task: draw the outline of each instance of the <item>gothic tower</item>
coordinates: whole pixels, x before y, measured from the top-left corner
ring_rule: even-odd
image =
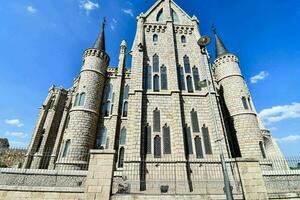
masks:
[[[259,142],[261,139],[261,129],[260,131],[257,115],[252,100],[251,95],[240,69],[239,65],[239,61],[236,55],[228,52],[225,46],[219,37],[214,27],[213,30],[215,37],[215,45],[216,57],[214,61],[215,72],[216,78],[220,88],[220,95],[223,100],[223,109],[225,114],[225,118],[228,127],[229,141],[233,157],[256,158],[261,158],[262,154],[259,147]]]
[[[73,103],[72,107],[69,113],[68,125],[65,132],[62,143],[62,146],[59,159],[56,164],[59,169],[80,169],[88,164],[88,159],[87,154],[89,150],[95,147],[96,135],[97,132],[100,108],[103,96],[103,92],[105,81],[106,72],[110,59],[108,55],[105,51],[105,47],[104,28],[105,24],[103,23],[101,32],[93,48],[86,49],[83,56],[83,64],[75,91]]]

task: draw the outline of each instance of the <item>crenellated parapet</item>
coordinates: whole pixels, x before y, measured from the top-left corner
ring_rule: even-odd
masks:
[[[88,48],[90,49],[86,49],[84,52],[83,56],[83,60],[87,59],[86,58],[86,57],[93,56],[97,57],[103,60],[108,63],[109,63],[110,59],[110,58],[106,52],[95,48]]]

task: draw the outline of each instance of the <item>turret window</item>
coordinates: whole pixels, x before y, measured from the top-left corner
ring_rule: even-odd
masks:
[[[193,132],[200,132],[198,120],[197,112],[193,109],[190,114],[191,114],[191,118],[192,124]]]
[[[245,110],[249,110],[249,107],[247,102],[246,97],[242,97],[242,100],[243,106]]]
[[[203,152],[201,138],[198,136],[196,136],[194,140],[195,140],[196,155],[197,158],[199,159],[203,158]]]
[[[186,54],[183,59],[184,60],[184,64],[185,72],[187,73],[191,73],[190,63],[189,58]]]
[[[193,74],[194,82],[195,90],[198,90],[199,92],[200,88],[199,84],[200,80],[199,75],[198,68],[194,66],[192,70]]]
[[[166,90],[168,89],[167,74],[167,70],[166,66],[163,65],[161,68],[161,88],[162,90]]]
[[[153,131],[156,132],[160,132],[160,109],[159,111],[157,107],[153,112]]]
[[[78,106],[79,102],[79,94],[77,92],[74,104],[74,106]]]
[[[79,106],[84,106],[85,99],[86,93],[82,92],[84,93],[81,93],[79,99],[79,104],[78,102]]]
[[[99,149],[105,149],[107,142],[107,130],[104,126],[102,129],[101,127],[97,136],[96,143],[96,147]]]
[[[69,152],[70,144],[71,144],[71,140],[69,139],[67,140],[66,140],[63,151],[62,157],[66,157]]]
[[[160,139],[159,135],[156,135],[154,139],[154,158],[161,158],[161,137]]]
[[[165,126],[163,128],[163,146],[164,154],[171,154],[171,146],[170,131],[170,127],[165,124]]]
[[[262,155],[263,158],[266,158],[266,154],[264,145],[262,141],[260,141],[259,144]]]
[[[153,41],[154,43],[158,42],[158,36],[159,35],[155,34],[153,36]]]
[[[155,92],[159,92],[159,76],[158,75],[154,75],[153,80],[153,84],[154,86],[153,87]]]
[[[156,53],[153,57],[153,72],[159,72],[159,57]]]
[[[194,92],[193,91],[193,85],[191,76],[187,76],[186,79],[188,91],[190,93]]]
[[[202,131],[204,142],[205,153],[208,154],[212,154],[212,150],[210,138],[209,132],[208,128],[204,125],[203,124]]]

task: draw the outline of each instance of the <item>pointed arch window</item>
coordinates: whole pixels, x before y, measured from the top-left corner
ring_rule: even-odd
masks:
[[[191,116],[191,119],[193,132],[200,132],[197,113],[194,109],[190,112]]]
[[[110,116],[113,112],[114,104],[114,97],[113,86],[111,83],[106,86],[104,99],[103,110],[104,116],[106,117]]]
[[[181,43],[185,44],[186,42],[186,36],[182,35],[181,38]]]
[[[191,73],[190,62],[189,58],[186,54],[183,59],[184,60],[184,64],[185,72],[187,73]]]
[[[163,146],[164,154],[171,154],[171,144],[170,131],[170,127],[165,124],[165,126],[163,128]]]
[[[112,99],[113,91],[113,86],[111,83],[108,85],[107,92],[107,99]]]
[[[121,131],[119,143],[121,145],[125,145],[126,143],[126,129],[124,126]]]
[[[128,101],[124,102],[123,111],[123,117],[127,117],[128,115],[128,102],[126,102]]]
[[[194,92],[193,91],[193,88],[192,77],[188,75],[186,78],[187,86],[189,94],[190,93]]]
[[[159,72],[159,57],[156,53],[153,57],[153,72]]]
[[[246,97],[242,97],[242,100],[243,106],[245,110],[249,110],[249,107],[247,102]]]
[[[79,93],[77,93],[76,96],[74,104],[74,108],[76,106],[78,106],[79,102]]]
[[[125,148],[123,147],[121,147],[119,151],[119,157],[118,164],[118,168],[123,168],[124,162],[124,158]]]
[[[153,80],[154,87],[153,87],[155,92],[159,92],[159,77],[156,73],[156,75],[154,75]]]
[[[154,139],[154,158],[161,158],[161,137],[160,139],[159,135],[156,135]]]
[[[105,104],[104,110],[104,114],[107,118],[110,114],[111,102],[109,101],[108,100]]]
[[[161,9],[158,13],[156,19],[156,21],[161,22],[163,21],[163,9]]]
[[[159,35],[155,34],[153,36],[153,42],[156,42],[154,43],[158,42],[158,36]]]
[[[145,154],[151,154],[151,142],[152,138],[151,133],[151,125],[150,127],[148,123],[146,127],[145,125],[144,134],[144,150]]]
[[[79,102],[79,106],[84,106],[85,99],[86,93],[84,92],[80,94]]]
[[[66,140],[63,151],[62,157],[66,157],[69,152],[70,144],[71,144],[71,140],[69,139],[67,140]]]
[[[212,154],[212,149],[211,145],[210,136],[209,132],[208,127],[205,126],[205,123],[202,128],[202,131],[204,143],[205,153],[208,154]]]
[[[96,143],[96,147],[99,149],[105,149],[107,142],[107,128],[103,127],[102,129],[101,127],[97,136]]]
[[[151,66],[147,65],[145,68],[144,83],[144,89],[148,90],[152,88],[152,75]]]
[[[200,81],[198,69],[195,65],[192,70],[193,71],[193,75],[194,81],[195,90],[198,90],[199,92],[200,88],[199,83]]]
[[[198,158],[203,158],[203,152],[201,138],[198,136],[196,136],[195,139],[196,156]]]
[[[184,129],[184,134],[185,146],[185,150],[187,154],[193,154],[193,151],[192,140],[190,128],[186,126]]]
[[[165,65],[164,64],[161,68],[161,88],[162,90],[166,90],[168,89],[167,74],[167,69]]]
[[[129,96],[129,85],[127,84],[124,88],[124,93],[123,100],[128,100]]]
[[[180,90],[186,90],[185,84],[185,80],[183,67],[180,67],[179,65],[180,75]]]
[[[160,109],[159,111],[157,107],[153,112],[153,131],[156,132],[160,132]]]
[[[264,145],[262,141],[260,141],[259,144],[262,155],[263,158],[266,158],[266,154]]]

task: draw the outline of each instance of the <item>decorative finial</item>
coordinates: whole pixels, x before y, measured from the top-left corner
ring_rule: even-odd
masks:
[[[217,34],[216,28],[214,24],[212,24],[212,30],[214,34]]]
[[[102,30],[104,30],[106,23],[106,17],[103,18],[102,26]]]

